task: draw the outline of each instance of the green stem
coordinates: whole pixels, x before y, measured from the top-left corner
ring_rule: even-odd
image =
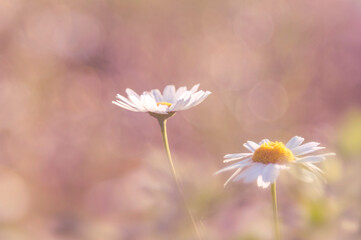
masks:
[[[281,239],[280,234],[279,221],[278,214],[277,203],[276,186],[276,182],[275,182],[271,184],[271,188],[272,198],[273,208],[274,222],[275,240],[279,240]]]
[[[166,119],[162,119],[158,118],[158,119],[161,129],[163,140],[164,145],[169,161],[172,171],[177,188],[179,193],[181,197],[187,212],[193,225],[196,234],[199,240],[201,239],[200,231],[198,229],[197,225],[188,205],[185,197],[180,184],[173,162],[170,151],[167,134],[166,125]]]

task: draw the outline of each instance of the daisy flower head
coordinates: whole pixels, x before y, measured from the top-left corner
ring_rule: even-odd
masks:
[[[164,89],[162,93],[159,89],[154,89],[150,91],[146,91],[139,95],[131,89],[126,88],[127,98],[117,93],[116,100],[111,103],[113,103],[118,106],[131,111],[138,112],[147,112],[151,115],[155,117],[164,119],[168,118],[172,116],[178,111],[186,110],[195,106],[199,104],[205,100],[211,93],[210,91],[198,90],[200,84],[197,84],[189,90],[184,86],[176,89],[174,85],[167,85]]]
[[[271,184],[275,182],[281,170],[288,170],[296,168],[301,170],[310,177],[306,178],[311,181],[318,177],[322,177],[323,171],[313,164],[323,161],[327,156],[336,155],[333,153],[328,153],[313,155],[309,154],[319,150],[324,149],[324,147],[320,147],[318,142],[310,142],[303,144],[304,138],[297,136],[295,136],[285,144],[281,142],[274,142],[264,139],[258,143],[252,141],[248,141],[242,145],[249,150],[249,153],[242,153],[228,154],[224,156],[224,162],[227,163],[232,161],[241,160],[216,172],[215,174],[231,170],[236,170],[230,178],[226,181],[225,185],[232,180],[235,181],[243,180],[243,182],[248,183],[256,180],[258,187],[266,188]]]

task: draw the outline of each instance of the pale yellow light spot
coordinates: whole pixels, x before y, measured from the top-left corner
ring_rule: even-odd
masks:
[[[159,102],[158,101],[157,106],[161,105],[165,105],[165,106],[169,107],[173,104],[166,102]]]
[[[276,142],[270,142],[262,144],[254,153],[252,159],[255,162],[257,162],[265,164],[275,163],[279,164],[283,164],[289,162],[294,161],[294,157],[292,151],[287,148],[282,142]]]

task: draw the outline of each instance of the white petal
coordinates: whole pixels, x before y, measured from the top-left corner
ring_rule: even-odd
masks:
[[[313,182],[318,178],[322,180],[324,180],[322,174],[318,173],[319,172],[313,170],[304,164],[301,164],[295,163],[293,164],[289,164],[294,167],[292,167],[290,172],[296,177],[301,180],[309,183]]]
[[[308,183],[312,183],[313,182],[317,179],[319,179],[319,177],[314,174],[314,173],[310,171],[305,169],[301,169],[301,171],[297,174],[300,174],[299,178],[303,181]]]
[[[228,154],[223,157],[226,158],[223,162],[225,163],[228,162],[236,160],[247,157],[252,155],[252,153],[240,153],[236,154]]]
[[[191,101],[191,92],[187,91],[183,93],[170,108],[170,111],[177,111],[184,110],[185,106]]]
[[[252,152],[253,152],[259,148],[260,146],[256,143],[252,141],[247,141],[247,142],[243,144],[243,146]]]
[[[322,149],[325,149],[325,147],[308,147],[310,148],[306,148],[300,151],[299,151],[295,153],[297,154],[293,153],[296,157],[297,156],[308,154]],[[291,150],[292,152],[294,151],[292,150]]]
[[[188,109],[194,106],[201,100],[205,93],[205,92],[201,90],[201,91],[195,93],[191,93],[191,98],[189,102],[184,108],[185,109],[183,110]]]
[[[198,89],[200,85],[201,84],[197,84],[193,86],[190,90],[191,92],[195,93]]]
[[[128,110],[136,112],[140,112],[140,110],[132,107],[120,101],[112,101],[112,103],[118,106]]]
[[[140,96],[140,98],[142,103],[145,109],[150,112],[156,112],[158,110],[154,97],[146,92]]]
[[[252,153],[237,153],[233,154],[227,154],[223,157],[226,158],[233,158],[231,159],[238,158],[238,159],[241,158],[246,157],[252,155]]]
[[[320,162],[326,159],[324,157],[316,156],[306,156],[308,157],[301,158],[295,161],[295,162],[299,163],[303,163],[307,162],[314,163]]]
[[[117,97],[118,101],[120,101],[134,108],[139,109],[143,109],[142,104],[140,103],[135,103],[131,101],[123,96],[119,94],[117,94],[116,99]]]
[[[240,161],[242,162],[238,162],[233,164],[221,169],[215,173],[213,174],[216,175],[223,172],[228,171],[233,169],[242,167],[247,166],[253,162],[250,161]]]
[[[125,90],[129,97],[129,95],[131,95],[137,97],[139,100],[140,97],[136,92],[129,88],[125,88],[127,89]]]
[[[238,168],[231,176],[231,178],[230,176],[224,184],[224,186],[225,188],[227,184],[239,173],[242,169],[243,168]]]
[[[177,100],[183,93],[187,91],[187,88],[185,86],[181,86],[183,87],[178,88],[176,92],[175,93],[175,100]]]
[[[233,181],[237,181],[243,178],[246,179],[256,179],[259,173],[260,175],[262,168],[263,170],[263,164],[261,164],[255,163],[251,165],[235,178],[234,177]]]
[[[319,168],[313,164],[311,163],[304,163],[302,164],[310,169],[312,169],[313,172],[316,172],[320,174],[324,174],[324,171]]]
[[[309,171],[313,173],[317,178],[322,180],[322,181],[326,182],[326,179],[324,177],[324,172],[316,166],[311,163],[303,163],[302,165]]]
[[[175,92],[175,86],[173,85],[168,85],[164,88],[163,93],[163,101],[170,103],[173,103],[174,102]]]
[[[257,168],[255,167],[252,172],[248,173],[248,176],[245,176],[243,182],[245,183],[249,183],[256,180],[258,177],[259,176],[262,174],[263,170],[266,165],[262,164],[256,164]]]
[[[140,101],[140,96],[135,92],[131,89],[128,88],[125,90],[127,94],[130,101],[134,103],[134,104],[138,106],[142,106],[141,99]]]
[[[301,158],[299,158],[294,162],[299,163],[304,163],[308,162],[311,163],[315,163],[325,160],[325,157],[330,156],[332,156],[336,154],[334,153],[327,153],[325,154],[315,155],[303,157]]]
[[[273,183],[276,178],[277,178],[280,171],[276,164],[268,164],[264,169],[262,173],[262,178],[264,181],[265,182],[271,182]]]
[[[164,102],[163,97],[161,93],[158,89],[155,89],[151,90],[151,92],[155,99],[157,103],[160,102]]]
[[[211,93],[210,91],[205,91],[203,95],[199,100],[198,98],[198,102],[197,100],[193,105],[194,106],[198,105],[204,101]]]
[[[185,110],[193,107],[199,104],[205,100],[211,93],[212,92],[207,91],[205,92],[201,90],[202,91],[195,92],[197,93],[192,93],[190,102],[181,110]]]
[[[259,175],[257,178],[257,185],[258,187],[267,188],[270,184],[270,182],[268,182],[264,181],[262,175]]]
[[[205,93],[204,91],[200,98],[194,100],[193,103],[190,104],[190,106],[188,106],[188,108],[196,106],[203,102],[211,93],[210,91],[206,91]]]
[[[276,164],[275,167],[281,170],[287,169],[291,168],[287,165],[283,164]]]
[[[308,143],[301,145],[292,149],[290,149],[295,156],[303,154],[305,154],[303,153],[309,151],[315,147],[316,147],[320,144],[316,142],[308,142]]]
[[[247,161],[247,162],[251,160],[252,158],[253,157],[248,157],[243,159],[242,159],[238,162],[243,162]],[[230,158],[232,159],[227,159],[222,162],[227,163],[233,161],[239,160],[239,158],[234,159]]]
[[[263,145],[262,144],[270,142],[270,140],[268,139],[264,139],[260,141],[259,144],[259,145]]]
[[[292,149],[299,146],[304,140],[304,138],[297,136],[295,136],[289,140],[285,146],[290,149]]]

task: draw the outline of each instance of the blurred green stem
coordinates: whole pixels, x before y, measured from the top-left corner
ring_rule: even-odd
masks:
[[[164,119],[158,118],[162,134],[164,146],[167,154],[172,171],[177,188],[185,207],[188,214],[194,227],[194,229],[196,233],[199,240],[201,239],[200,231],[198,229],[197,225],[188,205],[185,197],[180,184],[173,162],[170,151],[167,134],[166,123],[167,119]]]
[[[279,221],[277,205],[276,186],[276,182],[275,182],[271,184],[271,190],[272,198],[273,208],[274,222],[275,240],[281,240],[280,235]]]

